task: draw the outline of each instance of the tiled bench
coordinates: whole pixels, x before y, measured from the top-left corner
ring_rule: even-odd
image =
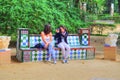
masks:
[[[45,49],[41,49],[31,48],[32,47],[36,45],[36,44],[41,42],[41,38],[39,34],[29,34],[29,31],[26,29],[19,29],[18,32],[19,35],[17,43],[17,58],[18,60],[23,62],[36,61],[42,61],[47,60],[48,56],[48,54],[46,50]],[[90,59],[94,59],[95,55],[95,48],[91,46],[82,46],[80,44],[80,39],[78,35],[69,35],[67,39],[68,41],[69,46],[70,44],[71,49],[69,59],[72,60],[82,59],[85,60]],[[60,49],[55,47],[55,51],[56,59],[58,60],[62,60],[62,56],[61,51]],[[53,36],[53,44],[55,43],[54,38]],[[85,45],[89,42],[85,41]],[[87,38],[87,34],[86,36],[85,38]],[[88,39],[84,39],[86,40]],[[81,44],[83,45],[83,43]]]

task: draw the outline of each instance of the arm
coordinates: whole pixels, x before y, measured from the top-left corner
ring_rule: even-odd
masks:
[[[57,32],[54,37],[54,40],[56,40],[57,36]]]
[[[55,41],[56,39],[59,35],[59,31],[60,33],[59,29],[60,28],[56,29],[56,33],[54,37]]]
[[[61,36],[65,37],[69,36],[68,35],[67,31],[64,36],[62,33]]]
[[[47,44],[46,40],[45,42],[45,37],[44,32],[41,32],[41,37],[44,43]]]
[[[50,41],[47,43],[51,43],[52,41],[52,33],[50,31]]]
[[[55,41],[58,37],[59,35],[60,37],[60,33],[56,33],[54,37]]]

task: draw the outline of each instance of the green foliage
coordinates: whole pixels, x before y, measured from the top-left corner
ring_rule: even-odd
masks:
[[[71,34],[72,33],[76,33],[77,28],[82,27],[86,27],[87,25],[87,24],[83,22],[80,18],[81,15],[79,14],[80,12],[80,10],[74,7],[70,7],[67,5],[66,4],[70,1],[64,0],[63,1],[57,0],[3,0],[5,1],[0,0],[0,19],[0,31],[5,34],[10,34],[16,33],[17,28],[29,28],[31,33],[40,33],[41,30],[43,30],[44,25],[48,23],[50,23],[52,27],[53,32],[55,31],[55,27],[56,28],[60,25],[65,25]]]
[[[110,16],[109,14],[104,14],[98,15],[98,19],[101,20],[114,20],[116,24],[117,23],[120,23],[120,15],[116,13],[115,12],[114,16]]]
[[[98,20],[98,15],[92,14],[88,14],[86,17],[86,22],[93,22],[94,20]]]
[[[113,21],[114,19],[116,23],[120,23],[120,16],[113,16]]]
[[[93,36],[105,36],[106,37],[108,35],[98,34],[90,34]]]

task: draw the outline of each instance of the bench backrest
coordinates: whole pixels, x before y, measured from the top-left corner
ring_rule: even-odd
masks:
[[[69,45],[72,46],[80,46],[79,37],[78,35],[69,35],[67,39]],[[30,45],[28,46],[33,47],[37,44],[41,42],[41,38],[40,35],[34,34],[33,34],[29,36],[29,41]],[[54,35],[53,38],[53,45],[55,43],[54,39]]]
[[[68,43],[71,47],[74,46],[80,46],[80,40],[78,35],[69,35],[67,39]]]
[[[40,35],[32,34],[34,35],[30,35],[29,38],[29,47],[33,47],[37,44],[41,42],[41,38]]]

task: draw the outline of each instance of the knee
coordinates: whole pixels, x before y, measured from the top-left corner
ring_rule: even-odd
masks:
[[[49,47],[52,48],[53,46],[52,42],[51,44],[50,42]]]
[[[52,52],[51,52],[54,56],[55,54],[55,50],[52,50]]]
[[[65,47],[63,45],[59,44],[58,47],[63,51],[65,51]]]
[[[41,44],[44,48],[45,45],[46,44],[42,42]]]
[[[64,51],[65,51],[65,48],[64,47],[60,47],[61,50]]]
[[[70,51],[70,47],[68,46],[67,45],[66,50]]]

